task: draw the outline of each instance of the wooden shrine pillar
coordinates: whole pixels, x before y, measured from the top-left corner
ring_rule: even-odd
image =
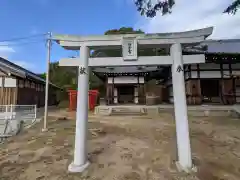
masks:
[[[192,105],[198,105],[202,103],[201,89],[200,80],[198,79],[190,79],[192,80],[187,80],[186,83],[186,92],[187,100],[187,104]]]
[[[138,89],[138,96],[139,100],[138,98],[139,104],[145,104],[146,102],[146,85],[144,84],[139,84]]]
[[[114,92],[113,84],[107,84],[106,91],[106,95],[107,105],[109,105],[113,104],[113,92],[114,94],[113,90]]]
[[[233,86],[234,82],[233,84],[234,79],[223,79],[221,80],[221,84],[222,98],[223,104],[227,105],[234,104],[236,100],[235,99],[234,88]]]

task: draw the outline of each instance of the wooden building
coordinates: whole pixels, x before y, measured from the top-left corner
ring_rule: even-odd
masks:
[[[130,66],[128,67],[107,67],[103,68],[101,67],[92,69],[93,71],[99,78],[105,82],[106,88],[106,92],[105,96],[106,104],[110,105],[115,104],[148,104],[148,100],[153,98],[160,103],[161,101],[161,86],[155,84],[149,88],[147,82],[152,79],[159,77],[161,72],[160,67],[136,67]]]
[[[185,77],[186,91],[187,102],[189,105],[212,104],[223,104],[227,105],[231,104],[240,103],[240,40],[209,40],[196,47],[187,47],[183,49],[183,54],[190,54],[205,53],[206,63],[200,64],[185,65],[183,69]],[[173,103],[173,98],[171,74],[171,66],[152,67],[148,67],[101,67],[93,69],[94,74],[104,81],[106,85],[106,102],[108,105],[115,104],[124,104],[128,103],[137,104],[160,104],[164,102],[169,103]]]
[[[7,105],[11,104],[16,105],[36,105],[40,107],[44,106],[45,102],[45,80],[40,77],[32,72],[29,71],[13,63],[12,63],[5,59],[0,57],[0,105]],[[56,91],[61,89],[56,86],[50,83],[49,88],[49,105],[55,105],[58,103],[57,100]]]
[[[185,74],[186,90],[187,100],[188,104],[202,104],[213,103],[229,105],[231,104],[240,103],[240,79],[239,81],[240,73],[240,40],[233,39],[231,40],[210,40],[202,43],[206,59],[206,63],[204,64],[189,65],[185,67]],[[194,49],[192,49],[191,53],[194,53]],[[199,51],[195,49],[195,54]]]

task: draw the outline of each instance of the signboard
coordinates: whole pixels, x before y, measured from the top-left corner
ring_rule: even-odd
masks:
[[[122,43],[122,49],[123,59],[126,60],[137,60],[137,40],[134,38],[123,38]]]

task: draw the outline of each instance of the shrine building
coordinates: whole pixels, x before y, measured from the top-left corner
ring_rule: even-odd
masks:
[[[240,103],[240,40],[236,39],[227,40],[207,40],[197,46],[187,47],[183,48],[183,55],[196,54],[205,54],[205,63],[195,64],[186,64],[178,70],[183,70],[185,79],[186,95],[188,105],[215,104],[232,105],[230,104]],[[167,65],[162,65],[160,66],[130,66],[94,67],[92,70],[96,76],[104,82],[106,87],[105,95],[105,101],[106,105],[135,104],[143,104],[152,105],[166,103],[173,103],[173,93],[171,71],[171,66]],[[140,47],[137,53],[141,56],[150,56],[169,55],[169,50],[165,48]],[[94,57],[106,57],[109,55],[119,57],[121,56],[121,49],[112,49],[106,51],[106,50],[95,53]]]

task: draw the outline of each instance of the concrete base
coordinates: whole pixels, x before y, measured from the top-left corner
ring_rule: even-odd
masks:
[[[42,131],[43,132],[47,132],[49,130],[47,128],[43,128]]]
[[[111,116],[112,115],[158,115],[162,113],[167,111],[172,112],[174,111],[174,106],[172,105],[153,105],[149,106],[145,105],[108,105],[110,106],[105,105],[102,105],[95,107],[95,115]],[[188,106],[188,113],[193,116],[202,116],[200,117],[209,116],[230,116],[229,112],[227,112],[233,110],[233,106],[229,106],[223,105],[225,106],[217,105],[198,105],[196,106]],[[240,110],[240,105],[239,108]]]
[[[176,162],[176,166],[179,172],[184,172],[189,174],[192,173],[196,173],[197,171],[197,170],[196,166],[194,166],[191,168],[185,168],[181,166],[179,162]]]
[[[84,171],[90,164],[90,162],[88,161],[83,165],[79,166],[72,163],[68,166],[68,171],[74,173],[79,173]]]

